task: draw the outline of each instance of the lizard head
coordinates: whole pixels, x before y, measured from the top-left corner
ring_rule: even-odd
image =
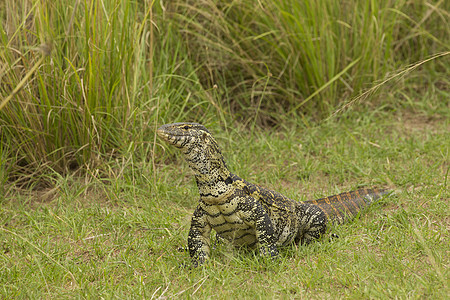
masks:
[[[218,145],[214,138],[204,125],[196,123],[174,123],[161,126],[157,131],[160,138],[180,149],[184,154],[186,159],[190,166],[198,176],[204,175],[206,176],[219,175],[226,178],[227,175],[222,175],[229,173]]]
[[[156,131],[159,137],[178,148],[189,148],[197,144],[201,145],[205,145],[208,139],[213,139],[210,132],[203,125],[196,123],[190,123],[185,122],[181,123],[166,124],[162,126]]]

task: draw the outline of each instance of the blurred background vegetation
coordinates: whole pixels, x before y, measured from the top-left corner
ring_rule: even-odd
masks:
[[[56,177],[70,174],[99,178],[117,178],[127,166],[155,169],[161,157],[154,131],[160,124],[181,121],[196,121],[211,127],[286,128],[295,122],[307,127],[348,108],[384,106],[389,109],[421,97],[432,91],[448,109],[449,93],[450,46],[449,1],[398,0],[348,1],[329,0],[233,1],[198,0],[194,1],[162,1],[92,0],[88,1],[4,0],[0,5],[0,185],[9,182],[17,186],[38,187],[47,185]]]

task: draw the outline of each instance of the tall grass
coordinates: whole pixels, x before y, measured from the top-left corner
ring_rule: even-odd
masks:
[[[147,2],[142,4],[128,1],[76,1],[69,5],[63,1],[6,1],[2,14],[5,21],[0,23],[1,40],[1,91],[3,108],[0,112],[1,122],[2,149],[8,150],[17,174],[39,174],[48,167],[59,173],[77,171],[80,167],[95,169],[107,158],[138,151],[148,153],[148,128],[157,123],[155,117],[169,119],[189,107],[179,99],[189,98],[186,86],[195,86],[195,77],[188,64],[184,63],[182,47],[170,26],[164,26],[164,22],[149,18],[161,9]],[[177,104],[169,101],[172,97],[178,99]],[[27,76],[29,80],[21,84],[21,79]],[[45,46],[47,53],[40,51]],[[177,105],[183,108],[174,109]]]
[[[13,179],[19,183],[29,183],[28,176],[35,178],[50,171],[61,174],[86,171],[108,177],[106,163],[120,157],[133,160],[153,161],[156,150],[153,129],[160,123],[184,120],[201,121],[207,123],[229,123],[237,119],[252,124],[279,124],[300,113],[323,117],[336,107],[397,68],[437,52],[449,50],[448,12],[443,6],[445,2],[369,1],[231,1],[177,1],[165,2],[110,0],[75,1],[5,0],[0,6],[0,141],[0,182]],[[449,71],[443,62],[436,72]]]
[[[45,45],[53,48],[53,53],[41,64],[31,80],[27,82],[2,111],[2,132],[15,137],[9,141],[16,145],[12,147],[21,150],[16,153],[16,160],[22,164],[32,168],[42,167],[40,163],[51,162],[51,167],[60,172],[76,169],[87,161],[93,162],[103,153],[122,146],[120,142],[124,137],[128,123],[132,118],[134,103],[136,92],[133,88],[134,73],[139,71],[131,62],[139,53],[139,26],[134,17],[138,10],[125,2],[116,1],[111,7],[102,7],[103,3],[98,1],[86,2],[76,1],[73,7],[67,6],[62,2],[50,2],[46,1],[28,2],[6,1],[7,20],[2,30],[4,47],[2,53],[2,57],[10,67],[3,77],[3,92],[13,88],[16,82],[25,75],[41,56],[37,50],[39,45]]]
[[[447,19],[448,11],[444,9],[444,1],[433,4],[425,1],[290,1],[234,1],[225,3],[212,0],[179,2],[175,9],[178,13],[180,28],[185,34],[187,44],[197,50],[190,53],[191,59],[204,69],[200,78],[207,87],[223,82],[222,94],[236,106],[233,112],[245,116],[258,114],[262,107],[266,117],[278,122],[282,119],[279,115],[286,112],[307,113],[322,117],[352,96],[356,95],[401,66],[419,61],[436,52],[448,51],[450,46],[448,38],[450,31]]]

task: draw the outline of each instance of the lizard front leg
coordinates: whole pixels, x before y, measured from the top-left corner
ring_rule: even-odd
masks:
[[[188,247],[189,251],[192,261],[194,267],[201,265],[209,258],[210,250],[210,237],[211,227],[206,219],[206,214],[204,210],[198,205],[192,217],[190,230],[188,236]]]
[[[240,210],[243,217],[244,222],[252,226],[254,226],[256,235],[256,240],[259,247],[259,251],[261,255],[266,256],[275,257],[278,255],[278,251],[276,245],[277,240],[275,236],[275,230],[271,220],[268,214],[265,210],[261,204],[251,198],[251,200],[247,199],[246,203],[242,206]]]

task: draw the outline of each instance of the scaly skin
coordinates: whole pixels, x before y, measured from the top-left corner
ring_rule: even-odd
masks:
[[[345,192],[340,194],[314,200],[304,202],[317,205],[323,210],[329,220],[337,224],[341,224],[356,217],[361,210],[377,200],[382,196],[390,193],[390,191],[383,189],[374,189],[361,189],[349,192]]]
[[[194,266],[204,263],[210,254],[210,237],[211,229],[215,230],[218,236],[227,240],[238,247],[258,248],[261,254],[273,257],[278,256],[278,247],[294,243],[306,244],[318,238],[325,233],[330,222],[341,223],[357,215],[360,210],[385,194],[386,190],[361,190],[345,193],[316,200],[303,202],[294,201],[279,193],[248,182],[229,171],[217,143],[210,133],[203,125],[195,123],[175,123],[161,126],[156,132],[162,139],[180,149],[183,153],[190,167],[194,172],[200,195],[199,203],[193,214],[188,239],[188,247]]]

